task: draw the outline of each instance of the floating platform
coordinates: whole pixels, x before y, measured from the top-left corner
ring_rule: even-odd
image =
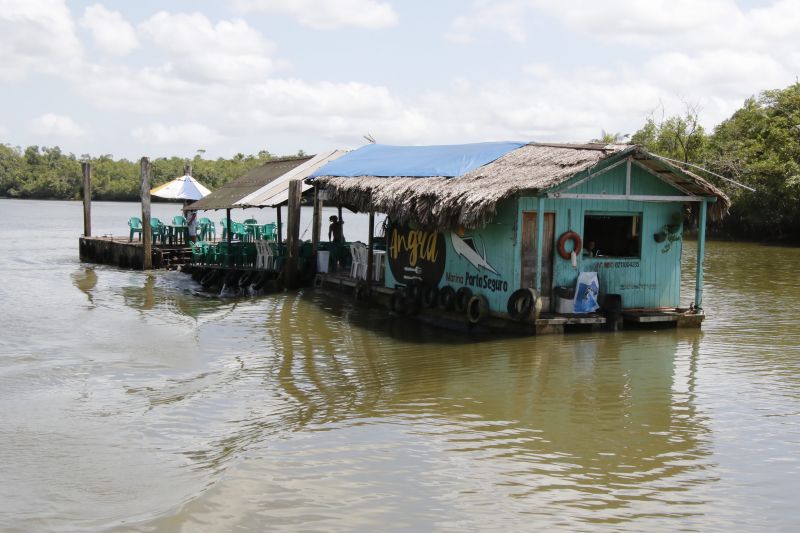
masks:
[[[589,331],[603,329],[615,330],[627,327],[640,327],[656,325],[670,325],[682,328],[699,328],[705,315],[688,309],[668,309],[624,310],[622,314],[616,317],[608,317],[600,313],[580,314],[541,313],[537,318],[526,321],[516,321],[501,313],[491,313],[479,324],[471,324],[463,313],[419,306],[413,313],[413,318],[432,325],[445,327],[449,329],[481,331],[498,331],[530,335],[561,334],[571,331]],[[391,297],[395,291],[378,282],[367,283],[363,280],[353,279],[346,270],[333,273],[318,274],[314,283],[316,288],[337,290],[352,293],[354,299],[368,301],[391,312]]]
[[[80,260],[114,266],[121,268],[139,270],[143,269],[144,249],[143,244],[138,241],[129,241],[127,237],[101,236],[103,237],[79,237],[79,254]],[[176,269],[191,261],[191,249],[184,244],[173,245],[153,244],[152,249],[152,269]]]

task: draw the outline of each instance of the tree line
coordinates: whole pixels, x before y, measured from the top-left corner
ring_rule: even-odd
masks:
[[[751,187],[755,192],[738,187],[711,174],[692,169],[725,191],[733,201],[730,214],[710,229],[715,235],[723,237],[800,243],[800,82],[784,89],[769,90],[747,99],[743,106],[709,133],[701,126],[698,110],[689,107],[682,115],[647,119],[644,125],[629,138],[631,142],[642,145],[646,150],[673,159],[692,163]],[[106,155],[96,156],[65,154],[57,147],[30,146],[24,149],[0,144],[0,197],[55,199],[79,199],[81,192],[81,161],[90,161],[93,167],[93,199],[138,201],[140,185],[139,163]],[[254,155],[238,154],[231,158],[205,159],[198,155],[191,160],[194,176],[213,190],[274,158],[267,150]],[[156,186],[182,174],[187,159],[173,157],[154,159],[152,169],[152,185]],[[603,132],[602,142],[619,142],[624,136]]]
[[[59,147],[30,146],[24,149],[0,144],[0,197],[19,198],[74,200],[81,198],[82,177],[81,162],[92,163],[92,198],[96,200],[127,201],[138,201],[140,197],[140,162],[123,159],[115,159],[110,155],[95,157],[84,154],[79,158],[72,154],[64,154]],[[152,161],[151,182],[154,187],[184,174],[184,165],[191,163],[193,176],[209,188],[214,190],[254,168],[276,158],[270,152],[263,150],[254,155],[237,154],[231,158],[204,159],[199,155],[189,160],[177,157],[159,158]],[[304,156],[302,149],[297,155]]]
[[[755,189],[751,191],[707,173],[690,168],[726,192],[733,202],[728,216],[710,228],[713,234],[722,237],[775,242],[800,243],[800,83],[796,83],[784,89],[769,90],[747,99],[742,107],[708,133],[701,127],[697,110],[688,107],[684,114],[656,120],[649,118],[643,127],[631,136],[631,142],[642,145],[648,151],[677,160],[692,163]]]

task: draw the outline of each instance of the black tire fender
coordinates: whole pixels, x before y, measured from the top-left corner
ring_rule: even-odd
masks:
[[[507,306],[507,310],[509,315],[512,319],[519,320],[525,319],[530,313],[533,308],[533,303],[534,303],[529,290],[526,288],[514,291],[509,298]]]
[[[485,320],[489,313],[489,306],[487,298],[481,294],[478,294],[471,296],[466,307],[466,313],[469,323],[474,324],[479,324]]]
[[[448,286],[442,287],[439,291],[438,302],[438,308],[444,311],[448,311],[452,310],[454,306],[456,293],[452,286]]]
[[[459,312],[466,312],[467,306],[472,295],[472,291],[466,287],[461,287],[456,291],[455,300],[455,309]]]
[[[438,303],[439,291],[438,287],[434,286],[429,286],[424,289],[422,297],[422,303],[425,307],[430,309],[436,307]]]

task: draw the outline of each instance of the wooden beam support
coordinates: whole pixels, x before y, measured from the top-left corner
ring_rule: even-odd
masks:
[[[545,198],[541,195],[537,200],[537,215],[536,238],[536,262],[535,285],[535,289],[540,297],[542,293],[542,274],[543,252],[544,228],[544,204]]]
[[[319,189],[315,184],[313,195],[313,209],[312,232],[312,252],[315,257],[321,237],[322,213],[322,201]]]
[[[632,157],[628,155],[626,166],[626,185],[625,194],[630,196],[631,192],[631,177]]]
[[[704,263],[705,241],[707,210],[707,202],[700,203],[700,209],[698,227],[698,236],[696,270],[695,301],[695,307],[702,311],[703,283],[703,269]]]
[[[91,192],[92,170],[91,163],[87,162],[82,162],[83,182],[83,203],[84,225],[84,237],[90,237],[92,233],[91,228]]]
[[[231,266],[232,256],[232,244],[231,246],[232,238],[232,229],[231,210],[229,207],[226,211],[226,221],[227,225],[226,238],[227,245],[226,264],[229,268]]]
[[[547,198],[562,199],[604,200],[622,201],[659,202],[714,202],[717,198],[691,195],[683,196],[678,195],[674,196],[638,195],[593,194],[580,194],[560,193],[556,192],[547,194]]]
[[[148,158],[142,157],[140,161],[141,189],[142,229],[143,255],[143,262],[142,269],[147,270],[152,269],[152,240],[151,217],[150,192],[150,180],[151,164]]]
[[[367,287],[370,287],[373,279],[374,235],[374,211],[370,210],[369,215],[368,245],[367,266],[366,276],[367,280]]]
[[[298,284],[298,268],[300,229],[300,219],[301,207],[300,203],[302,192],[302,181],[298,179],[290,180],[288,191],[287,251],[284,277],[287,287],[296,288]]]
[[[280,244],[283,242],[282,232],[283,233],[282,215],[281,204],[276,207],[277,214],[276,218],[277,228],[277,243]]]

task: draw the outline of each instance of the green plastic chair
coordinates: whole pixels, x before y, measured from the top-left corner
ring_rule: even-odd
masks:
[[[260,235],[262,239],[270,241],[276,241],[276,223],[268,223],[264,224],[260,227]]]
[[[238,238],[238,240],[243,241],[248,240],[249,234],[246,227],[243,223],[237,222],[232,221],[232,225],[231,230],[233,236]]]
[[[200,242],[196,243],[189,241],[192,257],[192,264],[198,265],[205,264],[206,260],[206,255],[205,248],[203,245],[204,243]]]
[[[201,240],[209,240],[209,237],[216,238],[215,224],[209,218],[205,218],[205,217],[198,220],[198,227],[200,235]]]
[[[267,245],[271,248],[273,258],[272,263],[272,270],[279,271],[283,269],[285,263],[286,253],[286,244],[279,244],[276,242],[271,242]]]
[[[178,225],[186,225],[187,223],[185,217],[181,215],[177,215],[173,217],[172,224],[177,226]]]
[[[155,243],[159,240],[161,244],[165,244],[166,240],[166,226],[157,218],[151,216],[151,229],[153,241]]]
[[[143,228],[141,219],[137,217],[131,217],[128,222],[130,229],[129,242],[132,241],[134,234],[138,233],[140,242],[141,241]]]
[[[222,265],[224,261],[223,247],[224,241],[218,244],[208,244],[206,251],[206,260],[208,264],[213,265]]]

